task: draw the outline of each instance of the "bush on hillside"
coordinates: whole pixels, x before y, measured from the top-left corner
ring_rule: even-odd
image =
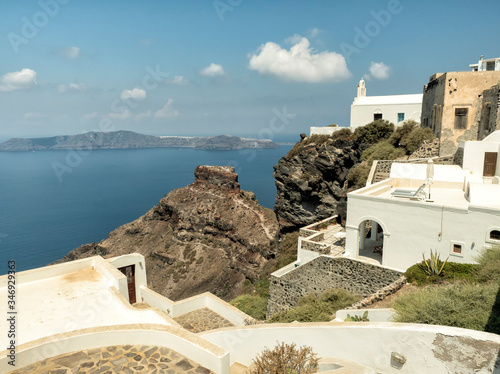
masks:
[[[277,344],[273,350],[266,347],[263,352],[254,359],[254,369],[250,370],[250,374],[310,374],[318,372],[319,365],[318,364],[319,360],[311,347],[303,346],[297,349],[295,343],[289,345],[283,342]]]
[[[357,189],[365,187],[371,167],[367,162],[362,162],[350,169],[348,175],[347,174],[348,187],[356,188]]]
[[[250,316],[258,320],[265,320],[266,316],[267,308],[267,298],[256,295],[241,295],[230,301],[230,304],[234,306]]]
[[[406,154],[410,154],[416,151],[420,146],[424,140],[430,140],[434,139],[434,134],[430,128],[424,128],[418,127],[413,130],[406,138],[405,143]]]
[[[394,160],[405,155],[405,151],[400,148],[396,148],[387,141],[383,141],[376,144],[365,150],[362,154],[361,159],[366,161],[383,160]]]
[[[500,289],[499,283],[476,284],[464,282],[459,282],[450,285],[437,287],[427,287],[412,293],[398,297],[394,302],[393,307],[396,311],[395,322],[430,324],[450,326],[490,332],[500,334],[500,302],[496,302]]]
[[[353,304],[361,299],[361,296],[355,295],[343,289],[330,289],[319,296],[313,295],[309,295],[301,298],[295,308],[279,313],[273,315],[266,321],[270,323],[286,323],[295,321],[304,322],[323,322],[330,321],[333,315],[337,310],[342,309]]]
[[[352,138],[353,134],[350,128],[343,128],[341,129],[336,131],[331,135],[331,139],[334,140],[340,139],[345,141],[353,139]]]
[[[413,130],[418,127],[418,123],[412,120],[408,120],[401,125],[396,128],[394,132],[389,138],[388,140],[390,144],[397,148],[401,147],[405,148],[407,138]]]
[[[415,264],[406,270],[405,275],[409,283],[414,283],[419,286],[423,286],[437,283],[461,281],[462,280],[467,280],[474,281],[475,279],[476,270],[478,266],[474,264],[466,264],[447,262],[444,267],[443,272],[441,276],[428,276],[421,267],[421,263]]]
[[[364,126],[357,127],[354,132],[354,136],[359,143],[374,144],[382,140],[387,139],[391,136],[394,131],[394,124],[388,121],[384,120],[376,120]]]
[[[500,244],[489,249],[483,249],[483,250],[476,260],[478,263],[477,273],[476,276],[478,281],[483,282],[493,282],[500,283]]]

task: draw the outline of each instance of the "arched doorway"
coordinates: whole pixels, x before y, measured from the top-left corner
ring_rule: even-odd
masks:
[[[378,221],[368,219],[361,222],[359,226],[359,246],[358,257],[360,257],[374,260],[382,264],[383,256],[384,234],[382,225]]]

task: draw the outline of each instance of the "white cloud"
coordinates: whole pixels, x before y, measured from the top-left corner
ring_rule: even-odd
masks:
[[[223,67],[218,64],[212,63],[207,67],[206,67],[200,71],[200,74],[204,76],[208,76],[212,77],[217,76],[221,76],[225,74]]]
[[[285,39],[285,43],[294,45],[300,42],[302,38],[302,36],[298,34],[294,34],[294,35]]]
[[[262,74],[268,74],[273,75],[283,80],[288,81],[315,83],[329,81],[339,81],[349,78],[351,74],[348,69],[344,56],[335,52],[331,52],[325,51],[317,53],[310,48],[308,39],[302,38],[288,50],[281,48],[277,43],[269,42],[259,48],[258,53],[250,54],[249,69],[257,71]]]
[[[310,30],[309,31],[309,35],[312,39],[313,38],[317,36],[321,33],[322,33],[322,30],[318,28],[314,28]]]
[[[83,84],[71,83],[69,85],[61,84],[57,87],[59,93],[63,93],[69,91],[83,91],[87,89],[86,85]]]
[[[21,71],[11,72],[7,73],[0,77],[0,92],[9,92],[17,90],[25,89],[29,89],[37,84],[36,78],[37,74],[34,70],[30,69],[22,69]]]
[[[78,47],[72,46],[74,47],[68,47],[63,49],[59,51],[59,55],[62,57],[70,59],[76,59],[80,57],[81,51],[79,47]]]
[[[140,88],[135,88],[131,90],[123,90],[121,94],[121,99],[124,100],[130,99],[139,100],[143,100],[146,98],[147,94],[145,90]]]
[[[168,84],[177,85],[185,85],[189,84],[189,80],[182,76],[175,76],[171,79],[168,79],[168,78],[164,80],[164,83]]]
[[[24,114],[24,118],[29,119],[38,119],[47,117],[47,115],[42,113],[37,113],[29,112]]]
[[[376,79],[386,79],[388,78],[390,74],[391,68],[392,67],[388,66],[382,62],[377,63],[372,61],[369,69],[371,76]]]
[[[170,118],[175,117],[179,115],[179,112],[173,108],[173,99],[170,98],[164,106],[159,110],[155,113],[155,117],[158,118]]]

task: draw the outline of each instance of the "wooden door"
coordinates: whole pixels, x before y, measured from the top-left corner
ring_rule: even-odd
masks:
[[[136,299],[135,278],[135,265],[131,265],[117,269],[127,276],[128,291],[130,305],[136,303]]]
[[[484,163],[483,172],[483,176],[488,177],[494,176],[496,171],[497,157],[498,156],[497,152],[485,152]]]

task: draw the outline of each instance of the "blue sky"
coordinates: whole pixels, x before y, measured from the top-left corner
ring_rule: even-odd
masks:
[[[93,130],[128,130],[157,135],[213,135],[222,134],[281,139],[287,134],[307,132],[310,125],[348,124],[350,108],[360,78],[367,75],[367,95],[420,93],[431,75],[437,72],[465,70],[482,55],[488,58],[500,56],[498,30],[499,0],[470,1],[458,0],[451,1],[403,0],[354,2],[318,0],[286,0],[276,1],[244,0],[136,1],[56,0],[24,1],[0,0],[0,138],[75,134]]]

